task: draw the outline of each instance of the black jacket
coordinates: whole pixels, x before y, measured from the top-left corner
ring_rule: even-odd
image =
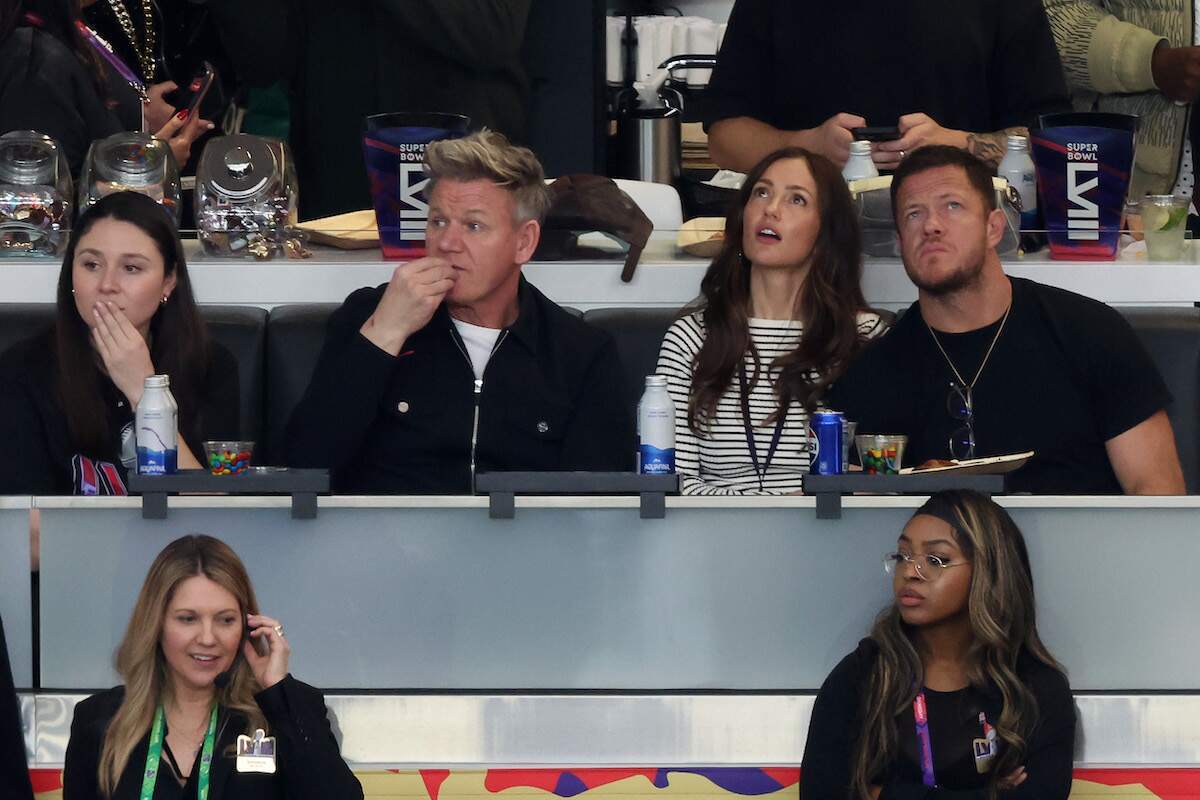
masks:
[[[223,708],[219,710],[217,739],[211,772],[209,800],[362,800],[362,787],[341,756],[331,730],[322,693],[288,675],[283,681],[257,694],[255,699],[270,725],[268,735],[276,737],[277,769],[275,774],[237,773],[234,756],[237,736],[245,732],[245,717]],[[124,698],[124,687],[117,687],[87,698],[76,706],[63,770],[63,800],[100,800],[98,783],[98,764],[105,731]],[[132,752],[111,800],[135,800],[139,796],[149,740],[149,729]],[[177,788],[163,785],[174,780],[164,751],[154,798],[178,793]],[[195,796],[197,769],[184,787],[184,796]]]
[[[127,465],[122,463],[122,455],[132,456],[129,445],[123,447],[123,434],[132,431],[133,414],[127,406],[124,395],[106,377],[101,381],[101,396],[95,400],[107,407],[112,435],[106,452],[81,454],[73,441],[57,392],[57,370],[53,330],[19,343],[0,355],[0,436],[24,454],[20,462],[0,463],[0,494],[80,494],[80,478],[73,463],[77,455],[112,464],[125,482]],[[236,360],[226,347],[210,340],[209,365],[197,409],[181,410],[180,422],[183,439],[198,459],[204,459],[203,440],[237,440],[240,436],[239,380]]]
[[[32,800],[33,796],[17,702],[2,619],[0,619],[0,797],[13,800]]]
[[[287,428],[288,465],[331,468],[334,491],[348,493],[472,493],[472,435],[476,405],[473,368],[444,304],[428,324],[406,342],[398,358],[375,347],[358,331],[377,306],[386,286],[355,291],[329,319],[326,341],[307,392],[295,410]],[[613,339],[563,310],[522,278],[520,285],[518,319],[503,332],[486,369],[478,400],[477,471],[554,470],[630,470],[634,448],[632,418],[623,399],[623,376]]]
[[[291,141],[300,183],[300,214],[305,220],[372,206],[362,152],[363,119],[370,114],[403,111],[439,111],[470,116],[473,129],[487,127],[519,140],[524,134],[528,105],[528,81],[519,57],[532,0],[379,0],[330,3],[319,0],[208,0],[214,21],[241,79],[250,86],[268,86],[280,80],[288,83],[291,105]]]
[[[73,176],[78,179],[88,148],[93,140],[126,130],[140,130],[140,103],[131,88],[118,78],[108,80],[108,92],[102,94],[97,88],[90,73],[69,47],[47,32],[31,27],[19,27],[0,44],[0,134],[15,130],[33,130],[51,136],[64,150]]]
[[[816,699],[809,726],[801,773],[801,797],[825,800],[849,800],[852,766],[862,719],[862,703],[868,692],[871,671],[878,654],[878,645],[869,638],[861,641],[856,651],[845,657],[825,680]],[[1025,768],[1029,778],[1017,788],[1000,793],[1002,800],[1067,800],[1072,783],[1075,718],[1074,704],[1068,681],[1062,673],[1024,653],[1018,660],[1017,673],[1038,702],[1038,720],[1028,740]],[[900,754],[888,765],[887,774],[877,778],[882,790],[879,800],[990,800],[987,788],[925,787],[916,757],[915,735],[910,712],[907,726],[898,725]],[[995,720],[1003,701],[998,690],[969,690]],[[930,734],[934,742],[934,757],[938,755],[938,732],[931,714]],[[912,742],[911,759],[906,753],[906,742]]]

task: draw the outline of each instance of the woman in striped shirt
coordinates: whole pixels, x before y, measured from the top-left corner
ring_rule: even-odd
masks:
[[[880,317],[867,309],[860,285],[862,271],[859,227],[849,192],[837,168],[826,159],[800,148],[782,148],[763,159],[747,176],[734,207],[727,218],[724,246],[705,274],[698,303],[673,324],[662,341],[656,373],[666,376],[676,408],[676,464],[684,494],[782,494],[799,492],[808,469],[808,418],[828,386],[866,341],[884,329]]]

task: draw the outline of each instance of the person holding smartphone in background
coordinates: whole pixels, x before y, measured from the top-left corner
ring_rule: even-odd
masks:
[[[709,87],[711,102],[705,121],[711,157],[722,168],[745,172],[767,154],[787,146],[801,146],[842,166],[847,160],[854,127],[895,127],[894,139],[877,143],[873,155],[879,169],[893,170],[906,153],[928,144],[950,144],[997,165],[1004,155],[1007,133],[1025,133],[1040,113],[1069,110],[1069,99],[1053,38],[1040,0],[960,0],[950,3],[897,3],[880,0],[852,3],[796,3],[789,0],[736,0]]]
[[[362,787],[341,757],[320,691],[293,678],[287,670],[291,650],[280,622],[261,613],[245,566],[227,544],[208,535],[187,535],[172,542],[158,554],[147,575],[116,656],[116,666],[125,684],[87,698],[75,708],[63,774],[63,800],[208,799],[354,800],[363,798]],[[252,761],[238,755],[251,749],[260,756]]]

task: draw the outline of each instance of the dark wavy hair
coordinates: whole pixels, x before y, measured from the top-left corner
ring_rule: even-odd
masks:
[[[0,9],[0,42],[5,41],[16,28],[26,23],[26,15],[31,15],[39,22],[34,26],[53,36],[70,49],[78,60],[86,67],[97,91],[103,96],[107,95],[109,87],[98,55],[76,27],[75,22],[82,18],[81,0],[5,0]]]
[[[701,281],[701,298],[684,313],[703,310],[705,338],[695,360],[688,414],[689,426],[698,433],[711,416],[748,350],[753,356],[754,370],[750,380],[751,388],[758,380],[763,366],[749,333],[751,266],[742,254],[743,214],[755,186],[768,168],[779,160],[805,159],[816,183],[820,228],[811,256],[811,267],[797,299],[793,317],[803,324],[803,332],[797,348],[772,363],[781,370],[775,389],[779,402],[776,414],[784,414],[792,402],[798,402],[811,413],[828,387],[862,346],[856,315],[867,307],[861,288],[861,238],[856,213],[845,182],[837,168],[825,158],[798,147],[788,147],[769,154],[749,172],[727,215],[724,244]]]
[[[54,335],[57,360],[57,390],[75,448],[88,455],[101,458],[110,448],[113,426],[101,397],[103,376],[90,336],[90,328],[76,308],[73,292],[73,262],[79,242],[99,220],[112,219],[131,223],[152,239],[163,260],[165,276],[174,274],[177,282],[166,303],[160,305],[150,323],[149,351],[157,373],[170,375],[171,389],[179,408],[179,428],[194,453],[201,439],[198,400],[209,362],[209,340],[194,299],[179,234],[169,212],[148,196],[132,192],[120,192],[106,196],[82,214],[71,232],[60,272],[57,289],[57,309]]]
[[[1033,658],[1054,669],[1065,672],[1041,641],[1037,628],[1033,577],[1024,537],[1007,511],[983,494],[963,489],[937,493],[913,515],[928,514],[950,522],[956,542],[973,567],[968,596],[968,615],[974,638],[966,654],[970,685],[997,690],[1003,699],[1002,711],[994,726],[1005,747],[990,771],[990,796],[995,797],[998,780],[1026,761],[1028,739],[1038,720],[1037,700],[1018,674],[1018,661],[1023,657]],[[852,766],[852,798],[869,800],[870,788],[898,752],[896,717],[914,702],[917,687],[923,683],[923,665],[914,640],[915,629],[903,621],[894,603],[878,615],[869,637],[879,646],[864,696],[858,742]]]

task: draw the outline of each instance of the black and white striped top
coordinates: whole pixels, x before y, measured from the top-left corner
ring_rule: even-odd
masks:
[[[701,437],[691,430],[686,421],[695,359],[704,339],[702,310],[677,320],[665,334],[655,372],[667,378],[669,393],[675,405],[676,469],[680,476],[682,494],[696,495],[769,495],[799,492],[809,467],[807,413],[795,402],[788,411],[777,451],[760,484],[750,456],[741,413],[739,383],[735,380],[719,399],[714,415]],[[803,326],[797,321],[750,318],[749,331],[769,379],[758,381],[751,391],[749,405],[760,468],[764,465],[775,426],[765,421],[778,407],[774,387],[780,371],[769,367],[772,361],[796,348]],[[859,331],[864,338],[874,338],[884,331],[884,324],[877,314],[860,312]],[[747,351],[746,376],[753,376],[753,363]]]

